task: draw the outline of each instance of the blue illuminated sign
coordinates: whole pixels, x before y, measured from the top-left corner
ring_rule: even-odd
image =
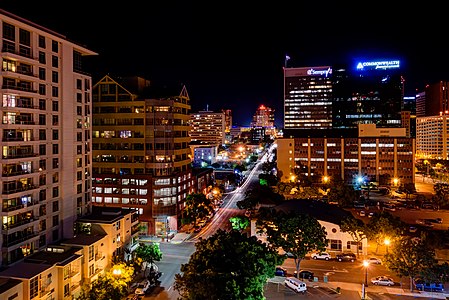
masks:
[[[395,69],[400,67],[400,61],[398,60],[391,60],[389,61],[382,61],[364,62],[360,62],[358,63],[356,68],[359,70],[374,69],[384,69],[382,70],[391,69]]]

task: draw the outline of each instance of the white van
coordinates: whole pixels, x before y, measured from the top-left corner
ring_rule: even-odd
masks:
[[[304,294],[306,292],[307,288],[307,287],[306,283],[302,281],[297,278],[293,277],[286,277],[284,281],[285,286],[290,288],[294,290],[294,291],[298,293],[300,292]]]

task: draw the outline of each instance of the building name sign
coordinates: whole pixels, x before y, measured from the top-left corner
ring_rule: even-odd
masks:
[[[389,61],[383,61],[363,62],[359,62],[357,65],[357,70],[374,69],[384,69],[382,70],[398,68],[400,67],[400,61],[398,60],[391,60]]]
[[[312,68],[307,70],[307,74],[311,76],[315,75],[318,76],[323,76],[328,77],[331,73],[332,75],[332,70],[329,66],[329,68],[322,70],[317,70]]]

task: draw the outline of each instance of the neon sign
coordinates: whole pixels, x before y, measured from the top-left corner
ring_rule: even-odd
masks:
[[[358,63],[356,68],[359,70],[372,69],[381,69],[385,70],[388,69],[399,68],[400,66],[400,61],[398,60],[391,60],[389,61],[384,61],[364,62],[360,62]]]
[[[320,70],[316,70],[312,68],[308,70],[307,71],[307,75],[316,75],[320,76],[325,75],[325,77],[328,77],[329,74],[332,74],[332,69],[329,67],[328,69]]]

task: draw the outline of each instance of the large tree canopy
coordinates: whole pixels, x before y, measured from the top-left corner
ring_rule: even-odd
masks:
[[[388,269],[391,270],[401,277],[409,277],[410,281],[410,290],[413,291],[413,278],[419,275],[425,275],[428,279],[428,270],[435,270],[438,261],[435,258],[435,250],[427,245],[424,235],[419,238],[403,237],[395,241],[393,249],[385,257],[385,263]]]
[[[327,234],[324,226],[322,226],[315,217],[305,214],[299,214],[295,212],[291,212],[287,213],[273,209],[265,209],[259,210],[259,218],[257,222],[258,232],[266,235],[268,242],[276,248],[281,247],[285,251],[290,253],[294,256],[297,273],[300,269],[300,262],[309,252],[316,251],[320,252],[325,250],[328,242],[326,238]]]
[[[208,214],[212,212],[214,208],[212,201],[208,198],[202,193],[193,193],[186,196],[185,207],[183,211],[183,215],[184,219],[188,220],[189,222],[193,220],[196,225],[196,221],[199,217],[199,219],[205,218]]]
[[[253,236],[249,237],[235,230],[228,232],[219,229],[215,234],[207,239],[201,239],[196,245],[196,251],[192,254],[188,263],[181,265],[181,273],[175,275],[175,281],[174,288],[179,292],[181,299],[209,300],[228,299],[265,299],[263,288],[268,278],[273,277],[276,265],[282,264],[284,258],[266,244],[263,243]]]

